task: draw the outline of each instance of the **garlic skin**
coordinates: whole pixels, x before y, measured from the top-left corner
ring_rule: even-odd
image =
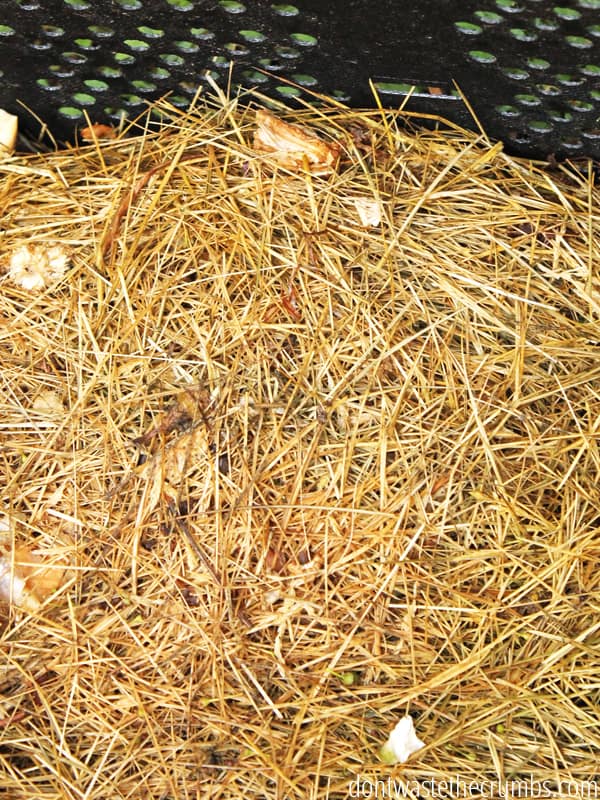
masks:
[[[0,558],[0,601],[8,603],[20,607],[27,603],[27,593],[25,587],[25,580],[13,571],[11,563],[4,558]]]
[[[425,743],[418,738],[415,731],[413,719],[410,715],[405,715],[397,724],[390,734],[387,741],[380,750],[380,757],[387,764],[404,763],[409,759],[410,755],[424,747]]]
[[[29,613],[36,613],[43,603],[63,585],[67,577],[66,565],[58,561],[46,560],[35,551],[25,545],[15,545],[6,538],[3,540],[0,536],[0,605],[8,605]]]

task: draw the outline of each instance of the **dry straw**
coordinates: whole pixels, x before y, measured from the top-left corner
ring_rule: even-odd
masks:
[[[0,789],[5,797],[46,800],[347,798],[382,781],[529,781],[557,794],[597,778],[599,749],[600,581],[598,562],[600,381],[598,195],[591,170],[513,160],[482,136],[439,124],[432,130],[407,127],[407,114],[328,107],[280,114],[341,145],[340,163],[329,175],[278,165],[253,147],[256,105],[252,97],[202,100],[185,113],[162,101],[151,111],[162,123],[50,155],[15,156],[1,164],[3,259],[24,246],[65,247],[71,268],[37,292],[3,276],[0,296],[1,466],[6,558],[24,547],[61,575],[58,590],[31,609],[7,608],[1,635]],[[378,754],[393,726],[408,712],[425,746],[400,765],[384,764]]]

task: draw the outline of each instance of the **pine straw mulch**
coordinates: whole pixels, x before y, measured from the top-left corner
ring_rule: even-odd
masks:
[[[559,781],[593,780],[598,773],[600,637],[598,438],[600,427],[599,197],[590,171],[513,160],[481,136],[440,124],[439,130],[406,129],[407,115],[330,107],[286,114],[342,144],[340,168],[330,176],[276,168],[251,146],[256,114],[248,101],[209,99],[183,113],[161,102],[162,128],[46,155],[16,156],[1,164],[4,255],[25,243],[67,243],[73,265],[61,281],[35,294],[2,277],[0,307],[3,524],[16,544],[33,547],[45,562],[70,565],[57,592],[31,613],[10,608],[1,635],[0,787],[12,798],[91,800],[126,798],[346,798],[361,780],[543,780],[560,796]],[[378,751],[399,718],[409,712],[426,746],[401,766],[382,765]],[[361,225],[355,199],[376,200],[382,224]]]

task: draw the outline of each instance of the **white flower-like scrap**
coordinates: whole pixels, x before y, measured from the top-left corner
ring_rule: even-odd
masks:
[[[8,269],[9,278],[19,286],[30,291],[39,292],[47,286],[60,280],[65,273],[70,261],[70,251],[62,244],[47,245],[43,244],[26,244],[18,247],[11,253]]]
[[[411,754],[419,750],[425,746],[425,743],[418,738],[415,731],[413,719],[410,715],[405,715],[397,724],[390,734],[388,740],[380,749],[380,757],[386,764],[405,763]]]

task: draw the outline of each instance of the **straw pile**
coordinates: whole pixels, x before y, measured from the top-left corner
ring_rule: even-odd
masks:
[[[463,781],[449,797],[479,781],[482,796],[499,796],[489,782],[521,781],[560,796],[594,786],[600,745],[599,700],[598,441],[600,422],[598,195],[591,171],[512,160],[484,137],[447,126],[406,128],[407,115],[329,107],[281,114],[340,144],[340,164],[323,174],[276,164],[253,146],[256,104],[248,98],[202,100],[187,113],[159,103],[160,126],[58,153],[13,157],[1,164],[4,274],[0,296],[2,470],[5,588],[28,552],[30,575],[12,586],[1,633],[0,786],[11,799],[382,797],[401,784],[426,793],[421,782]],[[66,261],[42,290],[9,274],[9,259],[22,248],[57,248]],[[397,721],[408,712],[425,746],[400,765],[384,764],[379,751]]]

